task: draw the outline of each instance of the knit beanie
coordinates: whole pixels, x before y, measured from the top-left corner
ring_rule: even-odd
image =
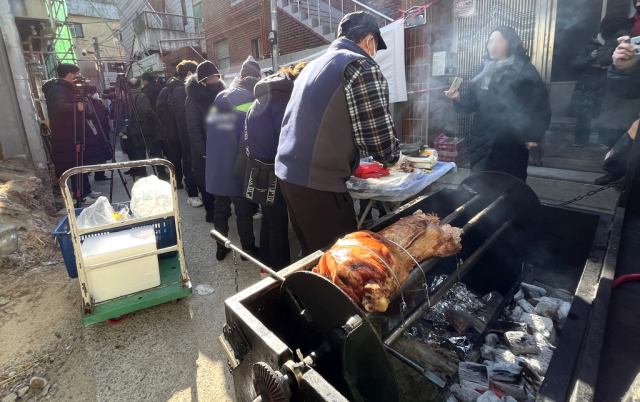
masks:
[[[197,73],[197,79],[199,83],[205,80],[210,76],[215,75],[220,75],[220,73],[216,66],[211,61],[205,60],[197,66],[196,75]]]
[[[243,77],[253,77],[259,79],[261,78],[261,70],[259,65],[252,56],[249,56],[243,64],[240,71],[239,75]]]

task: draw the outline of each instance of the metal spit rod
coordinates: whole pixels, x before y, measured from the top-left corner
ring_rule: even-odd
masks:
[[[406,325],[410,326],[417,321],[430,309],[432,305],[438,302],[459,280],[463,276],[480,260],[489,247],[491,247],[504,231],[512,224],[513,220],[508,220],[481,246],[462,264],[458,267],[457,274],[448,276],[438,288],[431,294],[429,298],[420,304],[405,318],[406,324],[402,323],[396,325],[392,331],[384,339],[384,344],[388,346],[398,339],[404,331]]]
[[[215,239],[223,243],[225,247],[233,250],[265,271],[270,275],[279,281],[284,282],[285,278],[278,274],[277,272],[263,264],[252,256],[232,244],[230,240],[215,230],[211,230],[210,235]]]
[[[424,261],[413,269],[409,274],[402,287],[405,291],[409,287],[413,286],[416,281],[425,276],[426,272],[430,271],[437,263],[440,259],[440,257],[434,257]],[[479,222],[481,218],[485,216],[494,209],[506,199],[508,195],[504,194],[496,199],[490,205],[475,216],[463,227],[462,235],[470,230]],[[442,220],[441,224],[447,224],[451,222],[459,216],[473,204],[478,201],[482,196],[477,195],[458,208],[453,212]]]

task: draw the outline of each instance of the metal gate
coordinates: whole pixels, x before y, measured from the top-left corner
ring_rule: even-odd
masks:
[[[482,65],[486,52],[486,43],[492,30],[501,25],[506,25],[515,29],[521,37],[528,55],[531,56],[533,65],[537,68],[543,78],[547,83],[550,76],[550,62],[553,51],[553,39],[555,27],[555,15],[557,0],[476,0],[477,12],[474,16],[463,18],[457,20],[457,34],[458,74],[467,82],[471,79]],[[473,123],[473,115],[457,115],[456,136],[469,139]]]

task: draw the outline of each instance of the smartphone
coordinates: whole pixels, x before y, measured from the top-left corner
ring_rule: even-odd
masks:
[[[640,54],[640,36],[637,36],[623,42],[631,44],[635,48],[635,52],[636,54]]]
[[[451,92],[453,92],[459,89],[459,88],[463,82],[463,79],[460,77],[455,77],[451,86],[449,90]]]

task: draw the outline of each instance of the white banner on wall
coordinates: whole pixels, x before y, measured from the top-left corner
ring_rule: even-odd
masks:
[[[387,45],[388,49],[379,51],[376,56],[375,60],[380,66],[383,74],[389,83],[390,103],[402,102],[407,101],[407,89],[405,73],[405,46],[404,39],[405,37],[404,18],[387,25],[381,29],[381,33],[384,40]]]
[[[477,12],[477,4],[476,0],[454,0],[454,18],[464,18],[468,17],[475,16]]]

